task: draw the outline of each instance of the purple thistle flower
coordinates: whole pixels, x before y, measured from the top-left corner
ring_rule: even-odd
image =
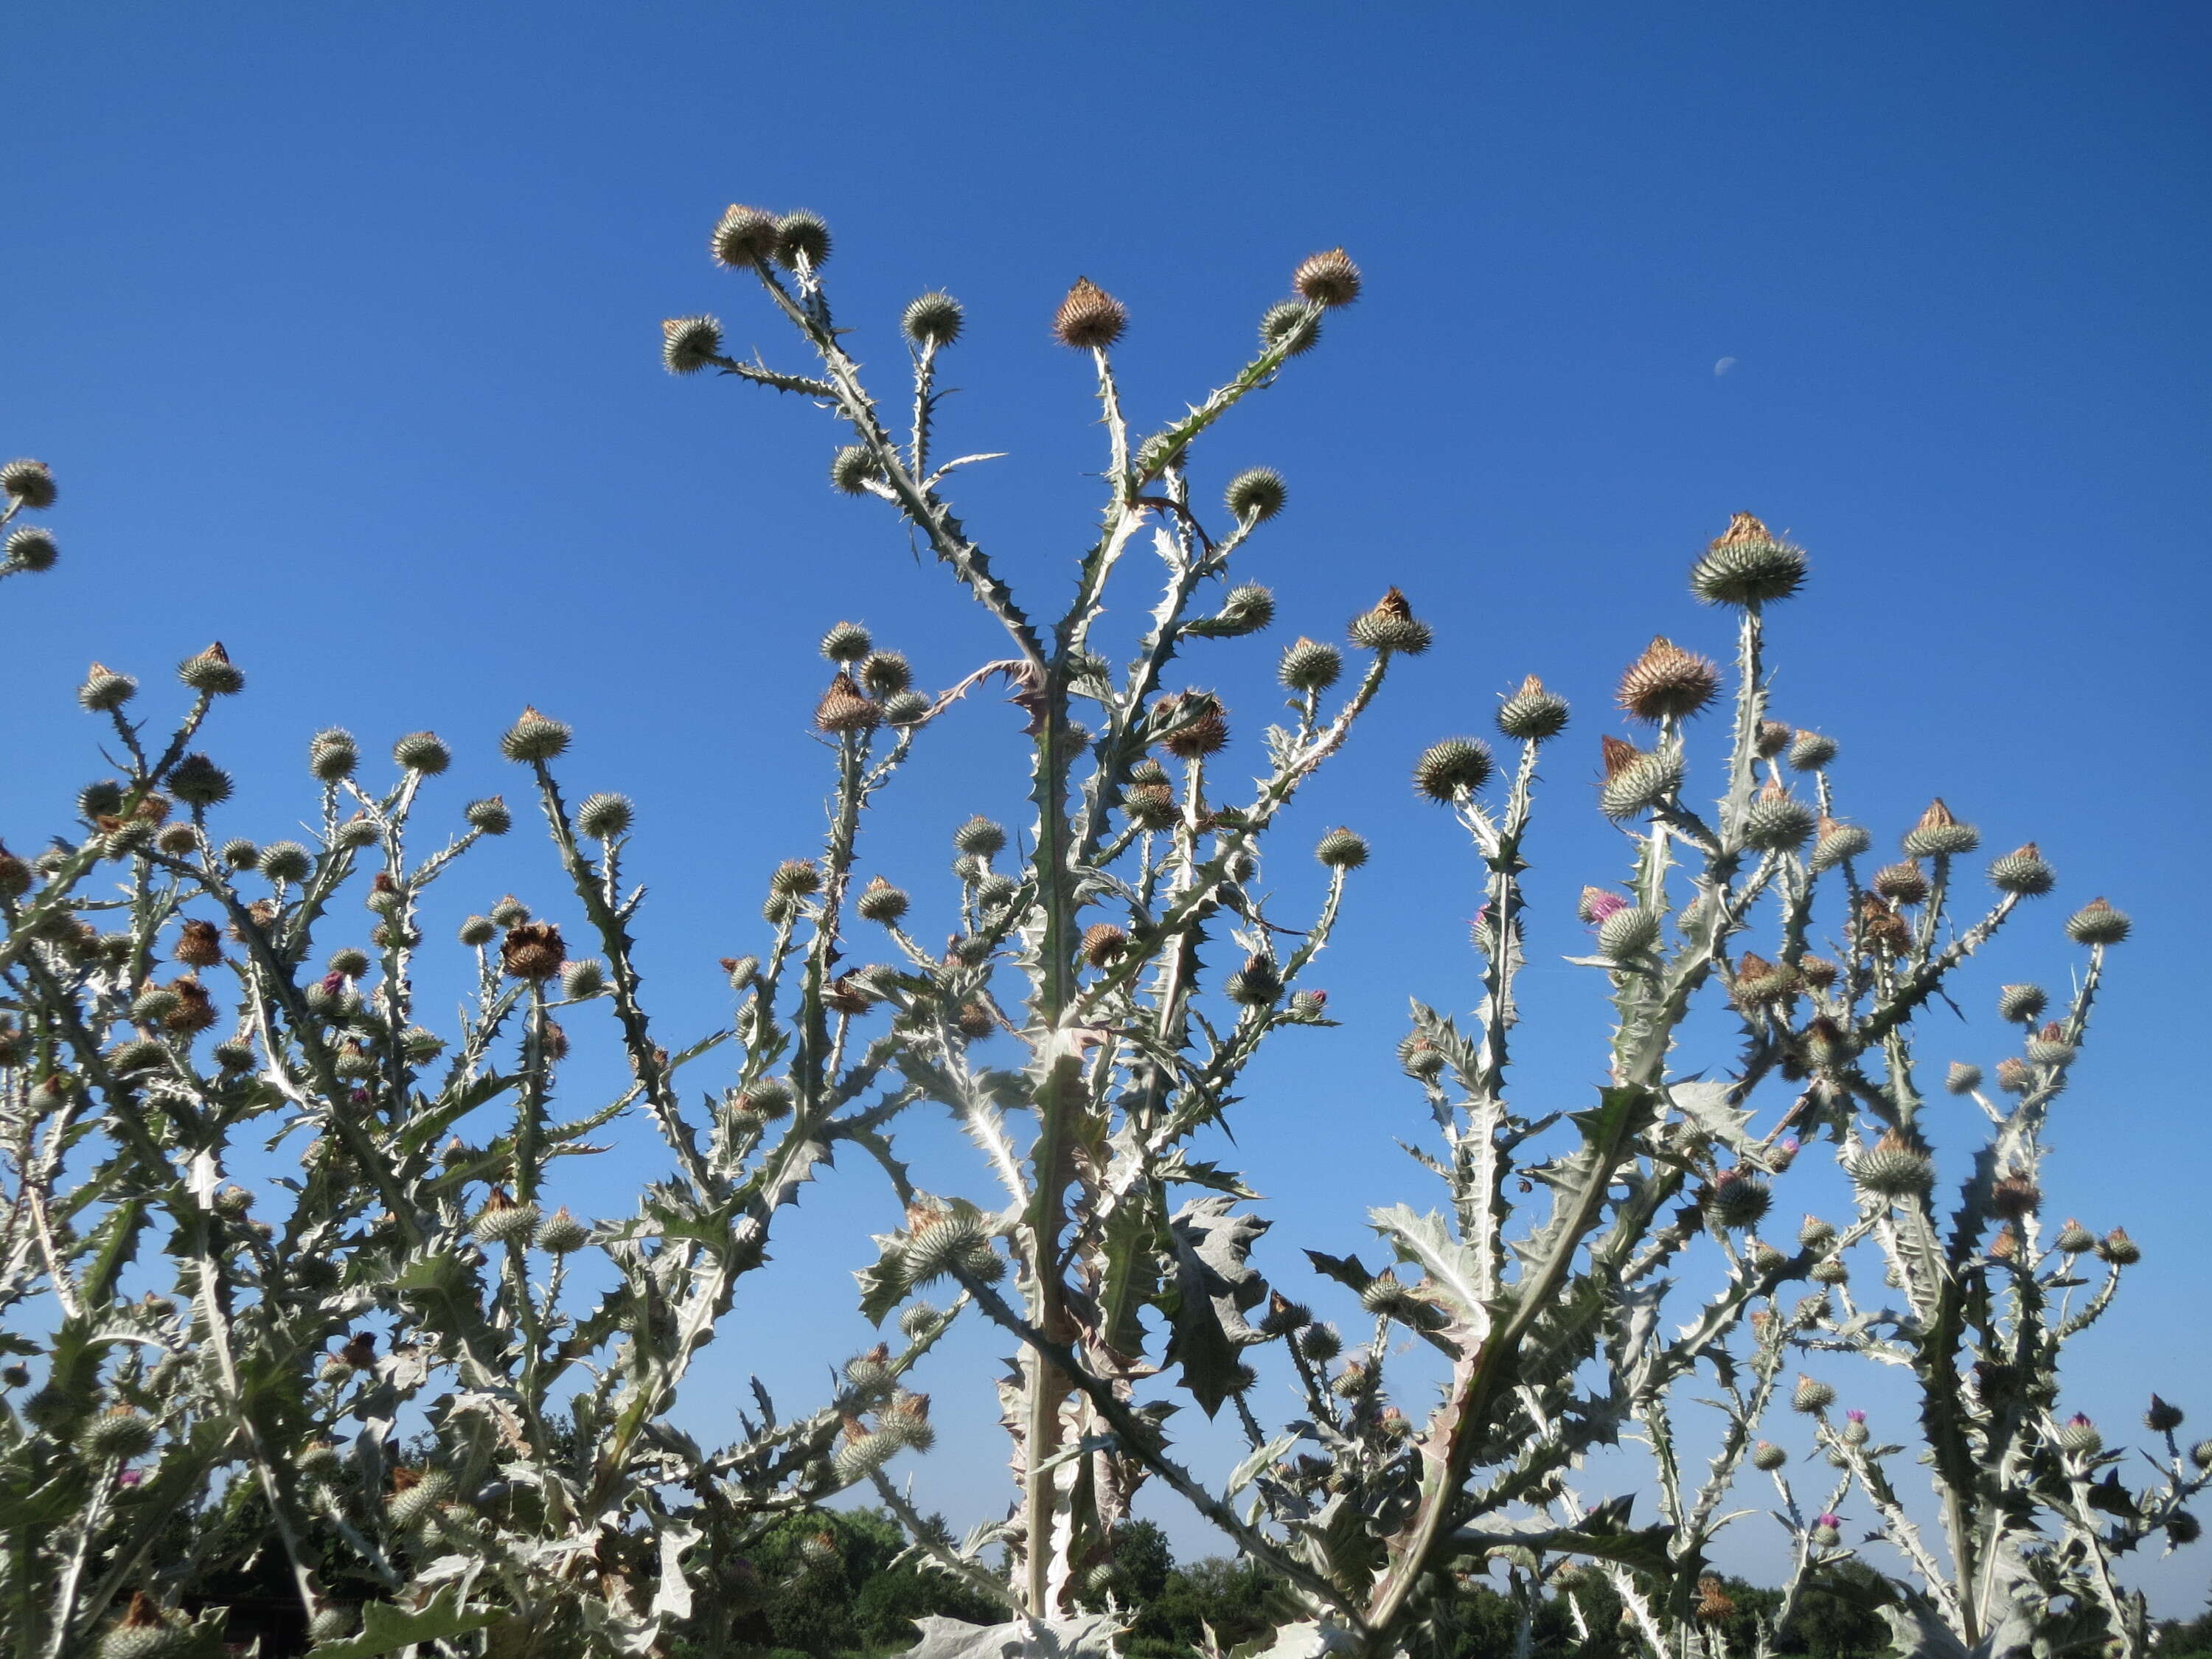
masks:
[[[1584,886],[1577,903],[1577,915],[1586,924],[1593,927],[1599,926],[1610,916],[1631,907],[1629,900],[1617,893],[1595,886]]]
[[[1814,1525],[1838,1530],[1841,1525],[1841,1517],[1834,1513],[1824,1512],[1815,1517]]]
[[[1849,1409],[1846,1413],[1847,1419],[1852,1423],[1863,1424],[1866,1419],[1866,1412],[1859,1409]]]
[[[143,1473],[137,1468],[126,1468],[118,1470],[117,1483],[119,1486],[131,1487],[140,1485],[143,1478]]]

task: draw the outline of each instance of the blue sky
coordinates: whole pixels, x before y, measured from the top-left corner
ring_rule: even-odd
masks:
[[[2069,1400],[2117,1426],[2155,1385],[2212,1419],[2202,1236],[2205,562],[2211,14],[2187,7],[64,7],[10,21],[2,449],[54,463],[62,568],[9,586],[0,695],[12,732],[0,830],[34,843],[99,763],[69,692],[93,656],[147,678],[219,635],[252,678],[215,734],[245,785],[232,821],[265,837],[308,812],[304,739],[335,722],[371,741],[432,726],[459,749],[450,803],[511,783],[492,739],[526,698],[576,725],[571,782],[634,795],[659,1018],[680,1034],[724,1017],[714,958],[750,946],[765,870],[817,839],[814,637],[853,614],[945,685],[992,651],[991,630],[872,507],[829,492],[830,422],[793,399],[660,372],[657,319],[716,310],[736,347],[793,362],[779,325],[703,249],[725,201],[818,209],[838,234],[832,285],[881,392],[896,395],[899,306],[939,284],[968,303],[946,441],[1012,453],[964,488],[965,516],[1043,609],[1093,519],[1100,454],[1084,367],[1045,333],[1060,293],[1086,272],[1132,307],[1122,378],[1137,419],[1156,422],[1234,367],[1299,255],[1343,242],[1366,268],[1369,296],[1209,448],[1208,466],[1279,465],[1293,504],[1251,556],[1282,620],[1204,666],[1255,731],[1280,639],[1333,629],[1395,581],[1439,632],[1285,835],[1352,821],[1377,846],[1325,973],[1345,1030],[1292,1036],[1255,1079],[1237,1148],[1278,1219],[1271,1268],[1295,1278],[1293,1243],[1352,1248],[1366,1203],[1426,1199],[1392,1138],[1419,1136],[1420,1104],[1389,1064],[1407,995],[1471,1001],[1474,863],[1401,780],[1423,743],[1486,725],[1495,692],[1535,670],[1583,711],[1552,775],[1534,882],[1556,930],[1535,939],[1523,1086],[1572,1106],[1598,1074],[1600,1009],[1576,969],[1571,895],[1620,865],[1588,793],[1611,678],[1656,630],[1716,652],[1725,625],[1686,597],[1686,562],[1736,509],[1754,510],[1812,550],[1815,586],[1776,620],[1778,711],[1843,741],[1838,781],[1853,815],[1889,834],[1940,793],[2001,848],[2038,837],[2064,886],[1965,999],[1978,1013],[2001,978],[2063,983],[2063,907],[2103,890],[2139,918],[2057,1129],[2053,1210],[2131,1229],[2148,1252],[2117,1316],[2079,1346]],[[808,1194],[745,1326],[713,1352],[718,1377],[757,1369],[797,1401],[862,1337],[844,1277],[890,1212],[878,1181],[850,1169]],[[895,874],[939,880],[951,828],[972,810],[1012,815],[1021,784],[1007,712],[983,702],[920,764],[879,824]],[[946,1449],[921,1468],[922,1492],[964,1521],[997,1503],[990,1409],[957,1385],[1001,1346],[978,1335],[945,1357]],[[517,836],[451,902],[555,895],[545,855]],[[2202,1558],[2142,1569],[2167,1607],[2202,1599]],[[914,1144],[945,1186],[983,1191],[934,1125]]]

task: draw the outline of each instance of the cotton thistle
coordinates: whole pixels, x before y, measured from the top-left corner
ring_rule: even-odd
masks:
[[[1358,268],[1341,246],[1309,256],[1297,267],[1291,280],[1294,289],[1306,301],[1323,307],[1338,307],[1352,303],[1359,295],[1363,280]]]
[[[1717,667],[1709,659],[1682,649],[1663,636],[1656,636],[1641,657],[1626,671],[1616,690],[1616,702],[1630,717],[1652,724],[1689,717],[1704,709],[1718,692],[1720,680]]]
[[[1263,522],[1279,514],[1287,500],[1287,487],[1281,475],[1270,467],[1254,467],[1237,473],[1224,489],[1224,503],[1231,516],[1239,522]]]
[[[954,343],[958,338],[965,317],[961,303],[950,294],[933,289],[909,302],[902,316],[901,328],[907,337],[917,345],[941,349]]]
[[[1408,599],[1394,586],[1367,611],[1354,618],[1348,628],[1352,642],[1379,653],[1417,655],[1427,651],[1433,639],[1431,629],[1413,616]]]
[[[1960,822],[1940,798],[1933,800],[1912,830],[1903,837],[1903,848],[1910,857],[1954,856],[1972,851],[1979,841],[1978,832],[1972,826]]]
[[[1567,726],[1571,712],[1567,700],[1545,688],[1537,675],[1527,675],[1519,689],[1503,701],[1495,720],[1501,734],[1516,740],[1541,742],[1559,734]]]
[[[1079,277],[1060,304],[1053,323],[1053,332],[1062,344],[1077,349],[1102,350],[1113,346],[1125,332],[1129,316],[1126,307],[1085,276]]]
[[[1808,564],[1802,550],[1777,540],[1759,520],[1750,514],[1735,514],[1727,531],[1713,542],[1692,570],[1691,586],[1697,597],[1709,604],[1747,606],[1786,599],[1796,592],[1805,580]]]

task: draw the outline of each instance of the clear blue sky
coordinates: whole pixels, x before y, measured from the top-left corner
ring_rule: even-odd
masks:
[[[963,493],[968,518],[1042,607],[1091,521],[1099,455],[1084,368],[1044,332],[1059,294],[1086,272],[1132,307],[1123,377],[1139,418],[1157,421],[1236,363],[1297,256],[1341,241],[1367,269],[1370,296],[1210,450],[1208,466],[1279,465],[1294,502],[1252,563],[1281,602],[1271,640],[1221,647],[1204,669],[1255,729],[1276,643],[1331,629],[1395,581],[1440,633],[1288,834],[1352,821],[1378,848],[1323,978],[1347,1029],[1288,1036],[1241,1119],[1240,1151],[1279,1220],[1268,1266],[1295,1283],[1293,1243],[1359,1246],[1364,1204],[1429,1197],[1392,1142],[1425,1122],[1389,1060],[1407,993],[1468,1003],[1473,862],[1401,783],[1420,744],[1486,723],[1494,692],[1534,669],[1577,699],[1582,719],[1552,773],[1523,1082],[1534,1099],[1576,1106],[1599,1068],[1600,1014],[1573,969],[1572,893],[1620,872],[1588,793],[1610,678],[1656,629],[1714,651],[1724,624],[1684,594],[1686,561],[1738,508],[1756,511],[1811,548],[1816,585],[1778,619],[1779,712],[1838,736],[1850,811],[1889,834],[1939,792],[2001,848],[2039,837],[2064,887],[1966,998],[1978,1016],[1999,977],[2064,981],[2061,908],[2105,890],[2140,921],[2057,1131],[2053,1210],[2134,1231],[2148,1255],[2112,1325],[2080,1346],[2069,1399],[2117,1427],[2157,1385],[2212,1425],[2203,1244],[2206,574],[2212,12],[2183,6],[903,8],[55,6],[12,17],[4,128],[6,380],[0,448],[55,464],[63,567],[8,586],[0,696],[11,733],[0,830],[35,843],[98,762],[69,692],[92,656],[146,678],[219,635],[252,678],[215,738],[248,782],[230,821],[265,838],[310,810],[300,755],[313,727],[343,722],[374,741],[428,725],[459,746],[451,804],[512,781],[491,741],[526,698],[575,723],[572,782],[634,795],[659,1018],[680,1034],[722,1017],[714,959],[750,945],[764,870],[816,840],[817,631],[850,613],[946,684],[992,649],[990,631],[873,507],[828,491],[829,421],[792,398],[660,372],[657,319],[714,309],[738,349],[794,357],[760,303],[703,255],[724,202],[816,207],[833,223],[840,315],[893,393],[899,305],[939,284],[969,303],[947,441],[1014,453]],[[844,1276],[890,1211],[878,1179],[850,1168],[808,1194],[745,1327],[713,1351],[719,1378],[758,1368],[796,1405],[862,1336]],[[1019,779],[1006,712],[979,704],[880,817],[908,836],[891,870],[927,881],[967,811],[1014,812]],[[977,1337],[946,1358],[947,1448],[921,1468],[923,1492],[964,1521],[996,1504],[990,1409],[956,1381],[1001,1345]],[[544,855],[519,836],[449,901],[556,895]],[[2142,1569],[2168,1609],[2202,1599],[2203,1557]],[[914,1138],[934,1180],[984,1194],[935,1124]]]

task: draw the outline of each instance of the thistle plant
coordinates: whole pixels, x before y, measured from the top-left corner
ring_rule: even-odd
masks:
[[[1159,1404],[1139,1404],[1135,1385],[1165,1367],[1209,1414],[1252,1385],[1239,1352],[1265,1338],[1246,1318],[1264,1292],[1248,1252],[1265,1223],[1237,1207],[1249,1195],[1237,1176],[1192,1155],[1193,1137],[1222,1118],[1259,1044],[1285,1026],[1326,1024],[1326,997],[1301,981],[1328,939],[1364,844],[1344,830],[1322,842],[1328,887],[1317,913],[1294,929],[1272,916],[1260,878],[1262,841],[1297,790],[1340,747],[1396,660],[1426,650],[1431,635],[1395,588],[1352,623],[1352,677],[1339,647],[1301,638],[1281,659],[1288,715],[1265,731],[1265,775],[1252,787],[1225,770],[1232,713],[1213,691],[1176,685],[1170,671],[1187,653],[1267,628],[1275,608],[1266,587],[1237,579],[1238,557],[1287,499],[1284,479],[1263,468],[1227,478],[1218,513],[1197,498],[1194,452],[1207,432],[1317,340],[1325,312],[1356,300],[1360,273],[1340,249],[1311,256],[1262,319],[1257,349],[1239,372],[1159,430],[1133,429],[1112,361],[1127,309],[1088,277],[1073,285],[1051,323],[1057,341],[1090,361],[1107,438],[1105,502],[1068,605],[1049,625],[1033,622],[948,502],[949,479],[992,455],[936,459],[939,358],[958,338],[962,313],[950,295],[925,294],[903,316],[913,374],[897,428],[869,392],[833,315],[817,251],[792,245],[775,216],[733,205],[710,239],[715,260],[757,283],[815,358],[804,374],[726,357],[715,319],[698,315],[665,324],[666,367],[681,374],[705,369],[815,399],[848,430],[829,470],[837,489],[884,501],[996,621],[1006,651],[909,717],[925,726],[975,684],[1003,679],[1026,717],[1034,819],[1016,856],[1006,831],[979,817],[956,837],[960,932],[942,954],[925,948],[901,926],[904,905],[871,882],[853,908],[884,925],[902,961],[880,981],[895,1008],[887,1044],[902,1095],[951,1110],[999,1188],[988,1200],[918,1192],[888,1141],[872,1142],[904,1212],[861,1279],[863,1310],[881,1320],[932,1284],[949,1282],[1022,1345],[1018,1376],[1003,1391],[1019,1499],[1011,1519],[953,1551],[916,1538],[947,1570],[975,1578],[984,1547],[1004,1543],[1013,1563],[1001,1591],[1018,1626],[1085,1640],[1076,1598],[1108,1563],[1115,1531],[1145,1482],[1163,1481],[1251,1552],[1324,1591],[1320,1578],[1174,1459]],[[1116,668],[1094,647],[1095,631],[1134,548],[1156,559],[1148,621],[1133,660]],[[856,702],[842,740],[854,768],[868,766],[880,714]],[[833,857],[817,937],[836,926],[854,869]],[[973,1042],[999,1030],[1018,1040],[1019,1063],[999,1067],[970,1057]],[[848,672],[824,696],[824,727],[854,689]],[[1230,971],[1212,974],[1201,951],[1225,938]],[[1146,1330],[1147,1310],[1165,1321],[1164,1347]]]
[[[1958,1062],[1943,1104],[1922,1086],[1914,1029],[1994,937],[2057,885],[2032,844],[1988,864],[1992,898],[1968,897],[1979,836],[1941,802],[1877,853],[1838,799],[1839,744],[1772,717],[1765,626],[1808,574],[1808,556],[1747,514],[1692,564],[1690,586],[1735,622],[1729,671],[1663,635],[1623,672],[1617,730],[1598,736],[1597,811],[1619,830],[1620,878],[1585,887],[1572,921],[1532,908],[1522,881],[1574,711],[1528,674],[1500,698],[1493,737],[1443,736],[1412,768],[1472,839],[1480,994],[1468,1014],[1417,1004],[1397,1057],[1434,1122],[1435,1206],[1370,1212],[1389,1261],[1307,1253],[1318,1279],[1264,1279],[1255,1248],[1272,1224],[1206,1138],[1234,1120],[1262,1044],[1333,1023],[1312,980],[1369,844],[1348,826],[1275,862],[1311,876],[1304,911],[1268,878],[1286,807],[1350,738],[1386,679],[1436,643],[1393,586],[1350,623],[1298,636],[1273,665],[1285,703],[1255,744],[1218,687],[1237,647],[1275,620],[1248,558],[1291,489],[1267,467],[1209,474],[1210,441],[1243,400],[1280,380],[1359,296],[1342,249],[1315,253],[1261,313],[1254,350],[1184,413],[1154,428],[1131,422],[1114,351],[1127,307],[1079,279],[1049,324],[1086,368],[1105,438],[1103,503],[1065,607],[1039,619],[955,513],[953,482],[998,456],[939,453],[940,359],[961,341],[960,302],[941,290],[905,307],[908,374],[879,404],[832,314],[828,226],[813,215],[732,207],[713,228],[714,259],[789,324],[799,368],[738,361],[714,317],[664,324],[663,362],[794,395],[834,421],[829,482],[887,510],[989,617],[999,643],[941,690],[850,620],[820,638],[827,829],[763,876],[758,949],[723,963],[728,1027],[677,1047],[653,1024],[634,949],[633,838],[651,832],[615,793],[579,793],[562,776],[569,728],[526,707],[497,741],[549,832],[557,876],[538,907],[508,896],[433,945],[430,912],[517,814],[503,796],[454,808],[453,752],[428,732],[373,781],[361,743],[337,728],[307,745],[313,829],[249,840],[228,822],[228,774],[198,745],[246,674],[219,644],[186,659],[173,723],[148,722],[132,678],[95,665],[79,690],[116,772],[86,787],[66,828],[36,854],[0,852],[0,1628],[11,1654],[169,1659],[226,1634],[212,1576],[282,1559],[301,1626],[326,1657],[722,1652],[758,1595],[747,1550],[782,1519],[850,1489],[890,1510],[916,1558],[1005,1610],[1000,1623],[923,1620],[919,1656],[1115,1650],[1116,1531],[1146,1487],[1164,1491],[1284,1587],[1291,1616],[1264,1645],[1273,1659],[1459,1651],[1472,1582],[1498,1572],[1523,1620],[1561,1598],[1584,1637],[1686,1659],[1727,1654],[1738,1610],[1712,1567],[1714,1541],[1770,1481],[1792,1566],[1760,1650],[1784,1635],[1806,1588],[1871,1540],[1902,1651],[2139,1653],[2147,1621],[2123,1559],[2196,1525],[2212,1441],[2185,1449],[2181,1412],[2154,1397],[2147,1485],[2085,1419],[2063,1414],[2063,1346],[2110,1307],[2137,1246],[2041,1218],[2044,1137],[2127,919],[2102,899],[2063,931],[2088,954],[2072,990],[1996,995],[2019,1048],[1994,1070]],[[711,1449],[677,1414],[702,1348],[739,1332],[744,1277],[765,1267],[776,1212],[843,1152],[886,1219],[857,1273],[861,1310],[886,1330],[781,1416],[757,1386]],[[1004,1518],[951,1542],[912,1501],[896,1459],[928,1450],[928,1352],[956,1320],[981,1318],[1018,1354],[1000,1391],[1015,1501]],[[895,823],[901,770],[1000,687],[1020,715],[1027,802],[1010,826],[975,802],[940,894],[894,885],[865,829]],[[1613,1011],[1595,1100],[1523,1102],[1518,983],[1531,949],[1558,950],[1602,982]],[[626,1214],[571,1214],[570,1161],[634,1121],[663,1171]],[[959,1192],[924,1190],[901,1149],[930,1115],[951,1117],[978,1159]],[[1855,1366],[1879,1363],[1913,1379],[1918,1421],[1892,1444],[1848,1403]],[[1823,1144],[1853,1194],[1851,1213],[1782,1224],[1783,1190]],[[1208,1473],[1170,1433],[1180,1400],[1229,1417],[1247,1443],[1233,1470]],[[37,463],[0,468],[7,511],[43,510],[53,485]],[[1978,1109],[1988,1132],[1947,1184],[1936,1154]],[[53,562],[44,532],[15,530],[2,573]],[[1899,1477],[1907,1449],[1935,1478],[1932,1519]],[[422,1007],[458,985],[458,1021],[442,1036]],[[1713,731],[1712,783],[1693,784],[1693,739]]]
[[[839,1139],[875,1134],[887,1109],[866,1101],[889,1055],[883,1044],[846,1053],[847,1007],[875,998],[827,972],[836,894],[811,860],[775,872],[765,958],[729,965],[737,1025],[671,1052],[648,1021],[629,933],[641,901],[623,874],[633,810],[613,793],[571,800],[555,773],[569,728],[531,708],[500,739],[548,825],[565,898],[595,954],[571,957],[564,924],[507,896],[459,925],[463,1012],[448,1036],[420,1024],[427,901],[515,816],[502,797],[432,808],[451,750],[428,732],[401,737],[379,782],[350,732],[325,729],[307,746],[318,828],[307,840],[250,841],[220,827],[232,780],[195,744],[214,706],[246,682],[219,643],[180,665],[191,705],[156,748],[131,678],[95,665],[78,695],[125,764],[82,793],[76,822],[35,858],[0,854],[0,1626],[10,1654],[145,1659],[214,1641],[222,1620],[180,1615],[213,1574],[277,1551],[297,1591],[299,1626],[330,1654],[366,1656],[413,1644],[538,1654],[662,1652],[678,1638],[718,1644],[748,1606],[744,1547],[767,1526],[929,1444],[927,1401],[902,1381],[952,1315],[912,1317],[899,1344],[854,1360],[818,1407],[785,1420],[763,1390],[725,1444],[704,1446],[668,1420],[678,1389],[764,1254],[773,1218]],[[552,1200],[567,1160],[605,1152],[589,1137],[620,1116],[652,1123],[671,1166],[628,1216],[577,1217]],[[612,1097],[577,1102],[566,1060],[599,1021],[626,1061]],[[873,780],[846,745],[832,872]],[[703,1112],[680,1098],[679,1077],[738,1054]],[[296,1176],[261,1176],[255,1142],[297,1159]]]

